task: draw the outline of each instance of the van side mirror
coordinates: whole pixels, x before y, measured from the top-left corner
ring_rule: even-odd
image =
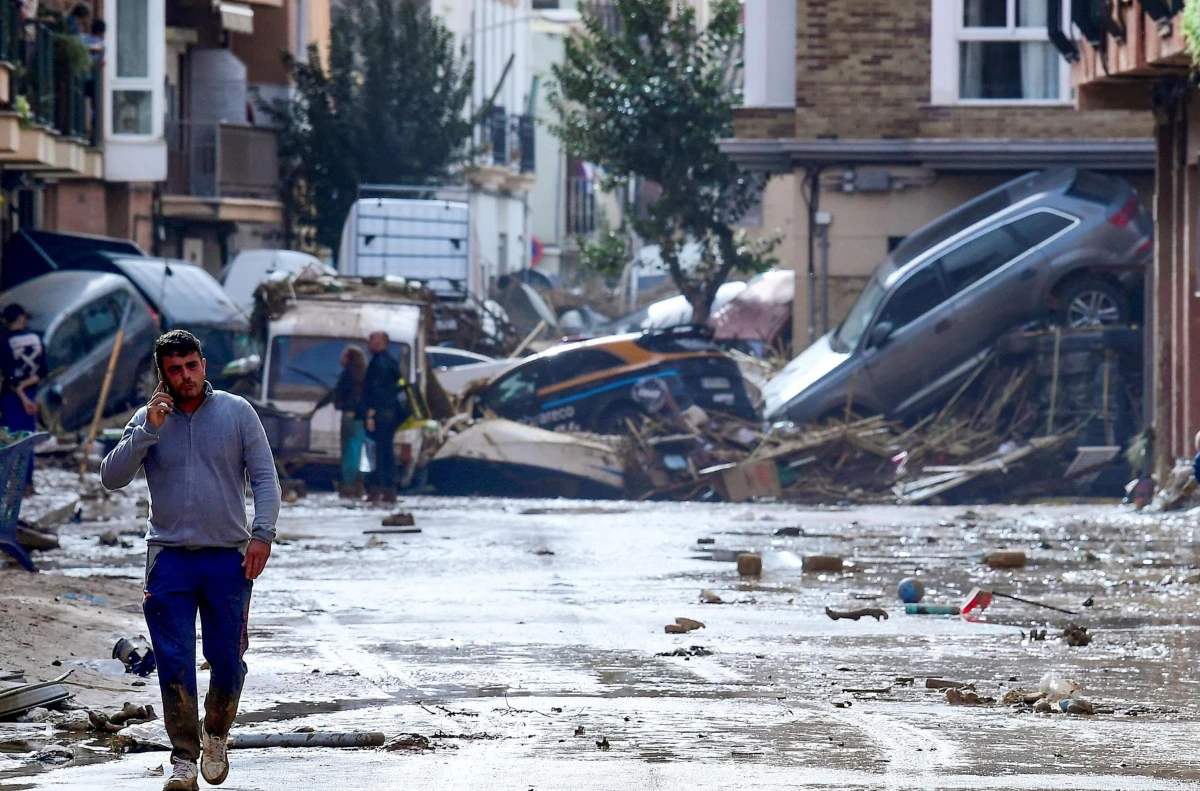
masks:
[[[894,331],[894,323],[885,321],[878,324],[873,328],[870,338],[870,346],[873,348],[881,348],[887,343]]]

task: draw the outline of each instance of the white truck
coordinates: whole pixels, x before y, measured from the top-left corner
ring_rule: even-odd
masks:
[[[333,387],[341,371],[340,356],[348,344],[365,349],[365,339],[372,331],[385,331],[390,338],[390,354],[399,362],[401,371],[423,403],[426,383],[424,305],[378,291],[371,293],[304,295],[291,299],[284,314],[270,321],[261,369],[261,389],[257,399],[277,413],[261,415],[274,451],[286,474],[309,464],[336,464],[340,456],[340,415],[331,404],[307,417],[319,400]],[[421,428],[417,427],[397,431],[395,442],[398,460],[408,479],[421,445]]]
[[[421,282],[442,300],[485,299],[485,289],[472,238],[467,188],[419,186],[360,185],[358,196],[345,219],[336,262],[339,273],[346,276],[369,277],[393,276]]]

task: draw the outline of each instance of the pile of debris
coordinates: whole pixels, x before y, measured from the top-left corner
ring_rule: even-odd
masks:
[[[1112,461],[1120,451],[1117,445],[1089,448],[1087,454],[1076,454],[1071,440],[1105,418],[1093,411],[1087,413],[1064,397],[1062,376],[1039,376],[1036,361],[1013,364],[996,355],[989,356],[949,400],[906,425],[880,416],[861,418],[848,405],[844,417],[816,427],[779,423],[762,432],[755,426],[726,416],[708,415],[694,407],[678,415],[645,419],[640,426],[630,426],[627,473],[629,487],[641,498],[692,499],[712,489],[725,500],[739,501],[762,496],[807,503],[929,502],[955,489],[958,496],[984,496],[1001,478],[1004,498],[1061,493],[1065,473],[1086,473]]]

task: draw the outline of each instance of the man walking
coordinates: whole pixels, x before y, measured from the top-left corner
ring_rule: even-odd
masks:
[[[372,356],[364,379],[362,401],[356,413],[364,416],[366,430],[376,446],[376,464],[367,481],[369,502],[396,502],[396,468],[394,441],[396,431],[411,414],[407,393],[401,387],[401,372],[398,363],[388,351],[390,340],[386,332],[378,331],[368,336],[367,347]]]
[[[102,483],[110,490],[125,487],[143,468],[150,491],[147,569],[143,607],[157,660],[166,729],[172,743],[172,773],[163,791],[197,791],[197,760],[207,783],[222,784],[228,773],[227,736],[235,717],[246,671],[247,623],[253,580],[260,575],[270,555],[282,495],[265,432],[254,410],[244,399],[212,388],[205,379],[206,365],[198,339],[186,331],[175,330],[160,336],[153,351],[161,382],[152,399],[131,418],[119,443],[101,464]],[[197,611],[201,619],[204,655],[211,667],[203,725],[199,727],[195,652]],[[253,490],[254,518],[248,528],[244,496],[247,477]]]
[[[0,373],[3,377],[3,383],[0,387],[0,421],[11,432],[36,430],[37,406],[31,394],[36,386],[47,374],[44,350],[40,336],[28,328],[28,315],[22,306],[14,303],[6,306],[0,314],[5,326],[4,336],[0,340]],[[25,483],[25,495],[33,495],[33,454],[31,450]]]

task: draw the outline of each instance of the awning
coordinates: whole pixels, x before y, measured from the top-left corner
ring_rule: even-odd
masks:
[[[221,1],[217,3],[217,8],[220,15],[222,28],[232,32],[250,34],[254,33],[254,13],[252,8],[248,5],[241,3]]]
[[[843,167],[869,165],[911,165],[942,171],[1015,171],[1067,165],[1103,170],[1154,171],[1155,146],[1153,138],[1113,139],[986,139],[976,138],[954,139],[915,138],[901,139],[737,139],[720,140],[720,149],[745,168],[780,173],[811,167]]]

